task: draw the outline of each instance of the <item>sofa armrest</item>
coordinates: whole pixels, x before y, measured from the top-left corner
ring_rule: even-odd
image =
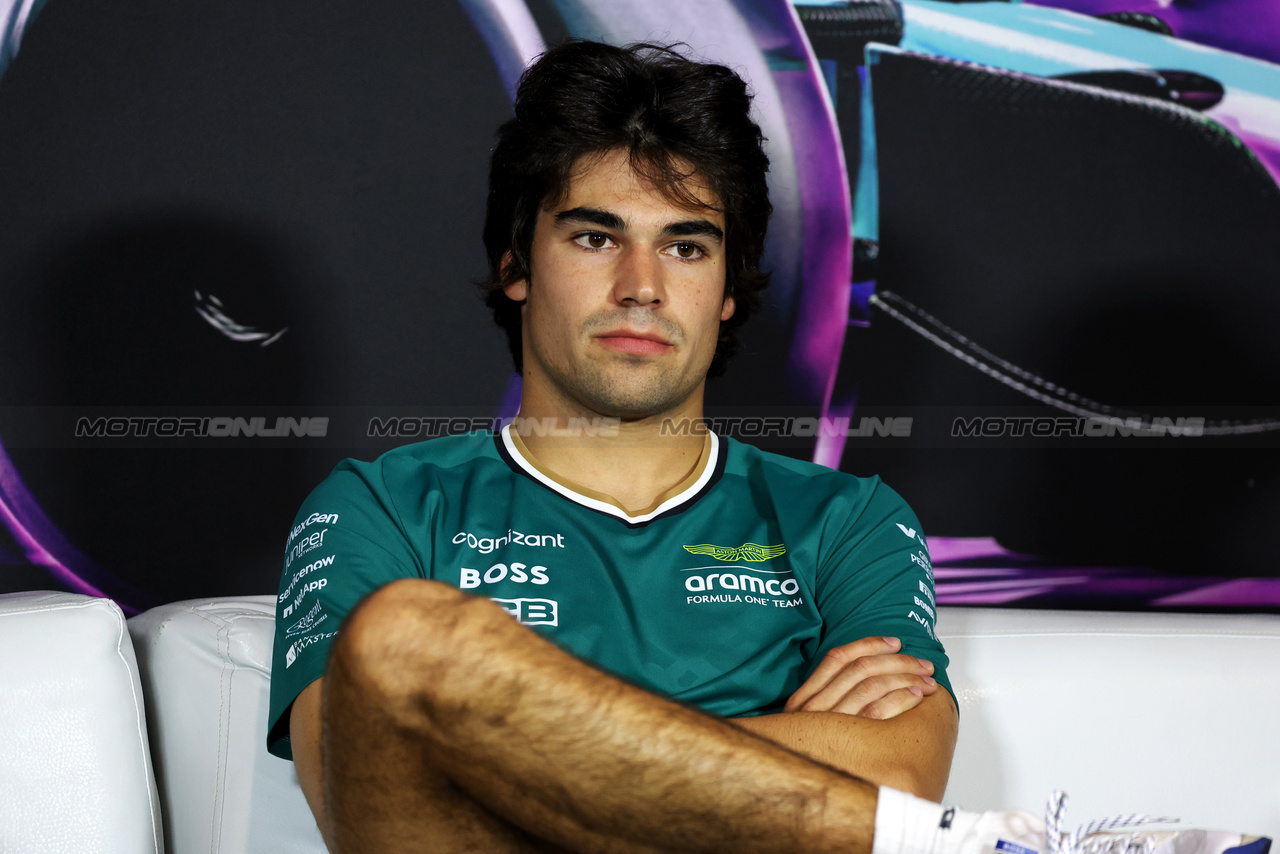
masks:
[[[160,809],[152,768],[137,664],[123,614],[112,601],[75,594],[30,592],[0,595],[0,770],[0,852],[90,851],[107,853],[163,852]]]

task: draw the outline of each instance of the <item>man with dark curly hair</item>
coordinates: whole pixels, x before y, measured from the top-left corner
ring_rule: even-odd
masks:
[[[706,377],[722,368],[768,277],[759,269],[768,220],[767,161],[745,83],[732,71],[647,44],[622,48],[576,41],[549,51],[526,72],[493,156],[484,238],[490,262],[487,302],[506,331],[523,384],[519,419],[495,434],[455,436],[398,449],[371,463],[345,461],[307,499],[289,536],[279,599],[268,741],[272,752],[295,761],[300,782],[330,848],[344,852],[497,851],[961,852],[1044,839],[1042,828],[1026,814],[966,814],[931,803],[944,793],[958,722],[934,623],[932,571],[921,526],[904,502],[883,484],[766,453],[701,428]]]

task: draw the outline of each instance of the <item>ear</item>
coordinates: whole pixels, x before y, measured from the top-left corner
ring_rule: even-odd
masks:
[[[528,289],[527,281],[523,278],[504,287],[503,290],[507,297],[513,301],[518,302],[522,302],[527,299]]]
[[[722,310],[719,321],[724,322],[728,320],[733,316],[736,306],[735,299],[731,296],[726,296],[723,301]]]
[[[511,283],[503,288],[505,295],[510,299],[516,302],[522,302],[527,299],[528,291],[528,283],[526,279],[522,278]],[[507,251],[503,257],[501,267],[504,275],[513,263],[513,259],[510,251]]]

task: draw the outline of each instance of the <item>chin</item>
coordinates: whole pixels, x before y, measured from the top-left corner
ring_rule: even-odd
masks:
[[[624,420],[633,421],[670,413],[680,408],[688,398],[689,394],[672,394],[671,385],[663,385],[659,387],[629,390],[621,390],[615,389],[608,393],[597,395],[590,403],[593,410],[608,417],[616,417]]]

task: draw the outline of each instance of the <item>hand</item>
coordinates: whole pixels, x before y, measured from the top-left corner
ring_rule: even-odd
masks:
[[[869,637],[830,650],[811,675],[787,701],[783,711],[833,711],[875,719],[889,719],[911,709],[937,690],[937,682],[932,678],[933,662],[907,655],[896,654],[902,644],[897,638]]]

